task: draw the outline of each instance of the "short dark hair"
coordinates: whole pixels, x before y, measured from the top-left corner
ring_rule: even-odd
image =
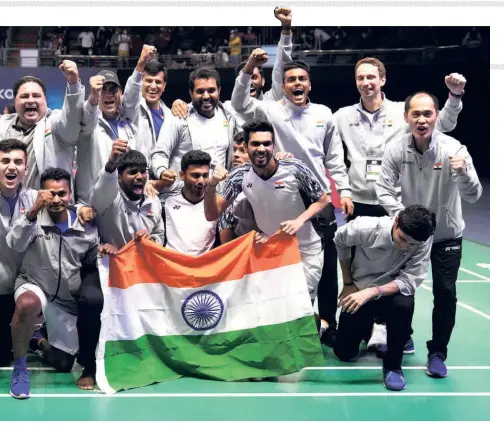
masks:
[[[246,122],[243,126],[244,142],[248,145],[250,138],[250,134],[256,132],[271,132],[272,138],[273,143],[275,143],[275,138],[274,129],[271,123],[264,121],[254,119]]]
[[[4,108],[7,108],[8,114],[11,114],[16,113],[15,106],[14,104],[9,104],[11,103],[4,105]]]
[[[40,188],[43,189],[45,188],[45,182],[48,180],[52,180],[56,181],[61,180],[66,180],[68,183],[69,189],[71,189],[71,176],[69,172],[64,169],[57,167],[48,168],[42,173],[40,181]]]
[[[283,70],[283,75],[285,80],[285,73],[290,70],[295,69],[299,69],[299,68],[304,70],[307,72],[309,79],[310,77],[310,68],[308,64],[301,60],[293,60],[295,61],[290,61],[285,64]]]
[[[432,211],[421,205],[411,205],[400,212],[398,216],[398,228],[405,234],[417,241],[423,242],[429,239],[429,237],[433,235],[436,228],[436,216]]]
[[[213,67],[204,66],[194,70],[190,73],[189,80],[189,86],[191,91],[194,90],[194,81],[197,79],[209,79],[214,78],[219,89],[221,85],[219,72]]]
[[[146,74],[154,76],[160,72],[163,72],[164,80],[166,83],[167,81],[167,70],[165,66],[160,62],[157,60],[150,60],[145,64],[144,69],[144,75]]]
[[[25,160],[26,162],[28,157],[27,153],[27,149],[26,144],[19,140],[15,139],[5,139],[1,141],[0,142],[0,152],[5,153],[7,153],[14,150],[21,150],[24,152],[25,156]]]
[[[235,70],[236,74],[236,76],[238,76],[240,72],[244,67],[246,65],[247,61],[244,61],[240,63]],[[262,78],[264,78],[264,72],[262,66],[255,66],[258,70]]]
[[[127,168],[137,168],[140,170],[147,170],[147,162],[146,158],[140,151],[134,150],[129,150],[119,161],[117,165],[118,175],[122,174]]]
[[[211,160],[211,156],[207,152],[200,150],[190,150],[182,156],[181,165],[181,169],[184,173],[188,168],[188,167],[192,165],[196,165],[200,166],[205,165],[210,166]]]
[[[386,76],[386,72],[385,65],[379,59],[372,57],[366,57],[361,59],[356,63],[355,68],[355,74],[360,65],[365,64],[370,64],[373,66],[377,67],[379,73],[379,77],[380,79]]]
[[[433,101],[436,111],[439,111],[439,102],[436,96],[428,92],[424,91],[418,91],[408,96],[405,101],[405,111],[407,114],[410,108],[411,102],[411,101],[415,96],[420,95],[420,94],[429,96]]]
[[[236,133],[233,138],[234,143],[235,143],[239,144],[244,143],[244,133],[245,132],[241,131],[237,133]]]
[[[39,78],[31,76],[25,76],[16,81],[14,84],[13,93],[14,91],[14,97],[16,97],[19,91],[20,87],[26,83],[32,82],[36,83],[42,88],[44,96],[46,95],[46,88],[43,82]]]

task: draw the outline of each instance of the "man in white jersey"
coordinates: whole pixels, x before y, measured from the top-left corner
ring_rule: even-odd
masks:
[[[209,154],[200,150],[191,150],[182,156],[180,178],[184,185],[181,191],[169,196],[165,201],[166,227],[166,247],[173,249],[182,253],[197,256],[209,251],[213,248],[215,242],[217,221],[206,221],[204,210],[204,197],[207,187],[209,177],[211,158]]]
[[[432,377],[442,378],[448,376],[445,361],[447,357],[448,345],[455,324],[456,308],[456,283],[462,255],[462,236],[465,225],[462,215],[461,198],[474,204],[482,195],[482,187],[467,148],[458,141],[442,133],[436,129],[439,113],[439,105],[436,97],[426,92],[417,92],[406,98],[404,117],[409,126],[410,132],[397,141],[387,146],[383,159],[382,171],[376,185],[376,191],[380,203],[390,215],[394,215],[406,206],[420,203],[435,213],[437,225],[430,258],[432,267],[434,306],[432,317],[432,339],[427,342],[428,354],[427,374]],[[397,187],[400,183],[401,201],[398,196]]]
[[[324,257],[319,229],[317,215],[329,204],[329,198],[314,175],[302,161],[292,158],[278,161],[273,155],[275,147],[275,136],[273,127],[269,122],[253,120],[244,124],[244,139],[251,161],[236,169],[230,174],[219,195],[216,194],[216,185],[228,177],[228,172],[218,165],[210,179],[204,201],[206,218],[210,221],[216,220],[242,191],[251,205],[259,231],[256,236],[257,240],[264,241],[280,229],[287,234],[297,235],[305,274],[311,299],[315,300],[318,284],[321,276]]]
[[[175,119],[162,129],[157,141],[157,144],[152,154],[151,169],[155,178],[167,181],[174,180],[181,167],[181,160],[184,154],[190,150],[197,149],[202,150],[210,154],[212,158],[212,164],[231,169],[233,138],[237,131],[237,127],[235,115],[227,110],[219,100],[221,87],[220,82],[220,75],[216,69],[209,67],[201,67],[191,72],[189,80],[189,92],[193,103],[186,119]],[[182,187],[182,182],[178,181],[170,188],[173,191]]]
[[[359,103],[341,108],[334,113],[333,118],[344,146],[350,166],[348,171],[354,207],[353,213],[348,214],[346,220],[350,221],[359,216],[386,216],[388,212],[379,204],[374,185],[380,174],[383,155],[386,146],[409,131],[403,119],[404,102],[395,102],[388,99],[382,91],[386,81],[386,66],[378,59],[368,56],[358,61],[355,66],[355,80],[357,89],[361,97]],[[458,115],[462,109],[461,100],[466,82],[465,77],[457,73],[453,73],[445,77],[445,82],[449,92],[448,98],[439,115],[436,126],[440,131],[447,132],[451,131],[456,127]],[[378,319],[368,344],[368,348],[377,348],[381,353],[382,347],[386,342],[386,329]],[[410,338],[405,346],[405,354],[415,353],[414,341]]]
[[[344,153],[338,133],[331,120],[332,113],[329,107],[311,102],[308,95],[311,90],[310,69],[308,65],[300,60],[285,64],[283,85],[284,97],[278,101],[263,101],[252,98],[249,93],[250,79],[255,66],[264,64],[268,58],[265,50],[257,49],[251,53],[246,65],[236,79],[231,101],[234,109],[240,114],[246,117],[266,120],[273,125],[277,141],[276,150],[291,153],[296,158],[304,162],[324,187],[326,193],[331,193],[331,186],[326,170],[332,178],[341,197],[340,201],[341,209],[350,214],[353,210],[349,181],[344,160]],[[336,225],[334,207],[331,202],[322,214],[325,225],[323,234],[324,250],[324,269],[319,288],[318,304],[321,318],[330,326],[320,340],[330,346],[334,341],[336,326],[336,312],[338,287],[337,280],[337,256],[333,241]]]
[[[250,96],[259,100],[278,100],[282,98],[283,94],[282,86],[283,82],[283,70],[285,63],[292,61],[292,32],[291,28],[292,18],[292,12],[290,8],[275,7],[274,16],[282,23],[282,30],[272,71],[272,81],[270,90],[264,92],[265,80],[263,69],[261,66],[256,66],[253,71],[250,83]],[[180,118],[186,118],[189,107],[185,102],[179,99],[173,102],[172,107],[172,114]],[[236,119],[239,127],[242,127],[247,118],[242,116],[233,109],[230,99],[223,104],[226,109],[236,115]],[[236,69],[237,76],[247,63],[242,62]]]

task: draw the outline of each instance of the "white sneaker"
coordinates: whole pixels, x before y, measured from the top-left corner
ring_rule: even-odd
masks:
[[[323,334],[326,332],[329,327],[329,325],[327,321],[323,319],[320,320],[319,338],[322,338]]]
[[[367,349],[378,349],[379,347],[387,344],[387,330],[385,324],[378,324],[374,323],[373,326],[372,334],[367,344]]]

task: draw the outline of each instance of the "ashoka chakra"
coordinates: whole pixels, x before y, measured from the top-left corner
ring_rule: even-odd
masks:
[[[218,295],[211,291],[206,290],[202,290],[189,295],[184,302],[181,309],[182,315],[185,321],[192,329],[200,331],[212,329],[217,326],[222,316],[224,308],[223,302]]]

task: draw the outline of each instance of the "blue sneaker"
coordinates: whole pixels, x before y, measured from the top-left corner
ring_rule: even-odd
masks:
[[[426,372],[428,376],[435,378],[443,378],[447,377],[448,373],[446,365],[444,363],[444,359],[442,354],[438,353],[432,353],[434,354],[429,354],[428,359],[427,368]]]
[[[29,373],[26,368],[17,368],[15,367],[13,372],[12,377],[10,392],[11,396],[17,399],[26,399],[30,397],[30,392]]]
[[[404,347],[403,354],[409,355],[415,353],[415,346],[412,338],[410,337],[407,341]]]
[[[403,391],[406,387],[406,382],[403,374],[401,369],[391,370],[383,369],[383,377],[385,389],[386,388],[393,391]]]

